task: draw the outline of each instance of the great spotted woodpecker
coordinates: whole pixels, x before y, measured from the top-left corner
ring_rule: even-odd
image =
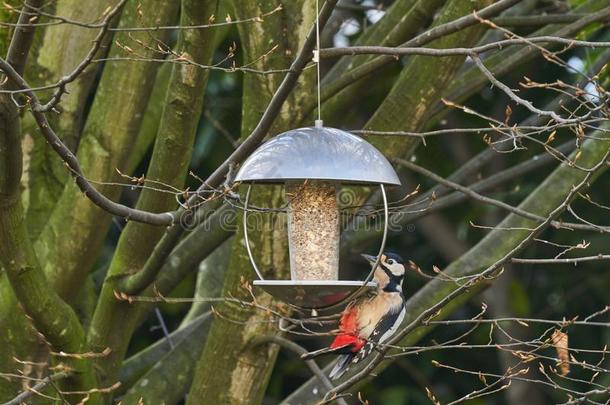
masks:
[[[377,344],[382,343],[391,337],[396,331],[405,316],[405,303],[401,285],[405,272],[404,260],[398,255],[391,253],[384,253],[374,273],[374,280],[378,285],[376,293],[373,297],[364,297],[348,305],[342,314],[339,324],[339,332],[329,347],[304,354],[302,359],[310,359],[325,354],[335,354],[340,355],[329,376],[332,379],[337,379],[348,369],[350,364],[359,362],[370,354]],[[376,256],[361,255],[373,266],[377,260]]]

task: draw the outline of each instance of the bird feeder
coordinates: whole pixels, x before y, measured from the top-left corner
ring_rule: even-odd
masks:
[[[371,274],[364,280],[350,281],[338,279],[340,231],[340,208],[336,197],[342,185],[379,186],[383,200],[385,220],[379,258],[383,252],[387,234],[388,218],[388,207],[385,187],[401,185],[397,175],[386,158],[374,147],[363,139],[345,131],[320,126],[287,131],[265,142],[244,162],[234,180],[248,185],[245,197],[243,221],[246,248],[253,267],[259,279],[253,283],[280,300],[301,308],[318,309],[334,306],[376,287]],[[291,280],[270,280],[263,277],[254,259],[248,236],[247,220],[251,190],[254,184],[284,184],[287,203],[287,215]]]

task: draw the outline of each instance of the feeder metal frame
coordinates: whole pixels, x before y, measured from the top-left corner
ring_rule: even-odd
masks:
[[[356,290],[346,296],[336,303],[323,307],[323,309],[330,309],[341,304],[350,299],[359,295],[365,287],[370,287],[369,283],[373,280],[375,270],[379,264],[385,248],[387,238],[389,217],[389,211],[387,197],[384,184],[379,183],[384,206],[384,225],[381,244],[377,259],[367,277],[362,281],[358,281],[359,285]],[[247,217],[252,184],[248,184],[244,204],[243,224],[244,232],[244,239],[248,255],[252,266],[260,281],[266,281],[257,265],[253,255],[249,241],[247,222]],[[280,281],[292,282],[295,286],[300,282],[307,281],[303,285],[316,285],[314,283],[339,286],[345,285],[345,281],[339,280],[282,280]],[[290,304],[294,306],[299,307],[298,305]]]
[[[298,128],[282,133],[262,144],[242,165],[233,182],[249,184],[245,197],[243,221],[245,243],[249,259],[258,279],[254,283],[280,299],[297,308],[309,308],[324,309],[335,308],[365,291],[376,286],[372,279],[381,259],[386,243],[389,220],[389,210],[385,186],[396,186],[402,184],[391,164],[379,150],[362,138],[343,130],[315,125],[315,127]],[[253,183],[264,184],[285,184],[290,181],[305,181],[308,180],[332,181],[343,184],[380,186],[384,207],[384,225],[381,245],[377,259],[365,280],[361,281],[342,281],[330,279],[312,280],[266,280],[255,262],[248,233],[247,220],[252,187]],[[308,305],[294,304],[298,302]]]

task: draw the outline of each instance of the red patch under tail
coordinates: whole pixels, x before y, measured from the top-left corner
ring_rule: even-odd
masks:
[[[340,332],[331,343],[330,348],[337,348],[344,347],[349,345],[352,352],[358,352],[363,347],[366,342],[358,336],[357,313],[356,307],[348,307],[343,313],[340,321],[339,328]]]

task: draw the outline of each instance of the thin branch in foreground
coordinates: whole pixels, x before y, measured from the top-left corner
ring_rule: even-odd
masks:
[[[586,262],[595,261],[610,260],[610,255],[598,254],[598,255],[582,257],[568,258],[559,258],[537,259],[517,258],[513,258],[510,260],[514,263],[533,264],[573,264],[575,265],[579,263]]]
[[[342,47],[324,48],[320,50],[320,58],[335,58],[339,56],[374,55],[402,56],[413,55],[419,55],[435,57],[466,56],[488,52],[494,50],[499,50],[511,45],[530,46],[535,43],[550,44],[562,44],[568,46],[562,52],[574,47],[599,48],[606,48],[610,47],[610,42],[599,42],[585,41],[559,37],[555,36],[539,36],[528,38],[514,38],[501,40],[469,48],[446,48],[402,47],[368,46],[358,46]]]
[[[418,165],[403,159],[395,159],[398,163],[414,171],[422,174],[433,179],[439,183],[456,190],[478,201],[499,207],[513,213],[532,220],[540,222],[546,221],[546,218],[536,215],[492,198],[484,196],[469,188],[443,178]],[[562,221],[552,220],[551,225],[556,228],[572,230],[577,229],[604,232],[610,232],[610,228],[600,226],[593,224],[587,224],[567,223]],[[475,227],[500,229],[495,227],[485,227],[472,224]]]
[[[142,27],[113,27],[108,30],[112,32],[149,32],[166,31],[203,29],[216,28],[253,22],[256,23],[263,23],[265,18],[283,10],[282,4],[273,9],[260,15],[242,19],[235,20],[228,18],[221,22],[215,22],[215,16],[211,15],[208,24],[190,25],[152,26]],[[45,26],[51,26],[63,24],[72,25],[83,28],[94,29],[98,29],[104,27],[104,22],[98,23],[89,23],[68,18],[43,11],[39,6],[38,8],[32,8],[33,12],[26,13],[27,17],[27,23],[18,23],[0,22],[0,26],[25,28]],[[33,14],[38,14],[49,19],[55,21],[41,23],[30,20]],[[9,4],[4,2],[4,8],[10,11],[17,11]]]
[[[28,388],[9,401],[3,403],[2,405],[20,405],[24,403],[31,397],[35,394],[37,394],[48,385],[54,382],[62,379],[67,377],[68,373],[64,372],[60,372],[55,374],[48,376],[42,379],[33,386]]]

